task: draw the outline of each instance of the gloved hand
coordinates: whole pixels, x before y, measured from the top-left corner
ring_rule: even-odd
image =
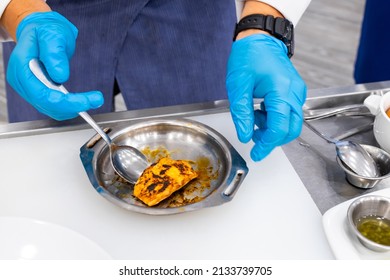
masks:
[[[234,42],[228,63],[228,70],[226,82],[232,117],[240,141],[245,143],[252,139],[255,144],[251,151],[251,158],[255,161],[260,161],[265,157],[277,146],[285,144],[299,136],[303,122],[302,106],[306,97],[306,86],[287,56],[287,49],[283,42],[269,35],[261,34],[255,34],[241,39]],[[261,110],[254,111],[253,104],[253,98],[264,98]]]
[[[28,65],[30,60],[37,57],[44,65],[51,79],[55,82],[61,84],[68,80],[69,76],[69,61],[73,54],[75,49],[76,38],[78,32],[75,26],[62,16],[55,12],[43,12],[41,13],[33,13],[24,18],[18,26],[16,35],[17,43],[15,48],[11,55],[8,65],[6,77],[10,85],[27,101],[31,104],[39,111],[57,120],[63,120],[73,118],[77,116],[79,112],[100,107],[104,102],[102,93],[98,91],[94,91],[74,94],[65,94],[48,88],[37,79],[30,70]]]

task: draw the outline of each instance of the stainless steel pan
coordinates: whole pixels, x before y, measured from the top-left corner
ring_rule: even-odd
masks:
[[[111,128],[109,133],[114,142],[133,146],[144,152],[152,163],[162,156],[168,156],[174,159],[190,160],[194,168],[199,171],[200,176],[192,182],[166,200],[153,207],[148,207],[133,196],[133,185],[123,181],[114,171],[109,160],[109,151],[105,143],[99,136],[95,136],[82,146],[80,152],[80,157],[90,181],[98,193],[117,205],[131,211],[154,215],[162,215],[179,213],[196,210],[206,207],[216,206],[232,200],[248,171],[245,161],[234,148],[220,133],[201,123],[185,119],[156,119],[130,124],[126,126]]]

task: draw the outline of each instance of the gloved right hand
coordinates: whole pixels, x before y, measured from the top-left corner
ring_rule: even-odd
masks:
[[[7,80],[12,87],[27,101],[39,111],[57,120],[64,120],[73,118],[77,116],[79,112],[100,107],[104,101],[102,93],[98,91],[65,94],[55,90],[49,89],[36,78],[29,68],[29,61],[34,58],[39,59],[44,65],[51,79],[55,82],[61,84],[68,80],[69,76],[69,61],[75,50],[76,40],[78,32],[77,28],[65,18],[56,12],[37,12],[29,15],[21,21],[18,26],[16,36],[17,40],[17,44],[10,57],[6,75]]]

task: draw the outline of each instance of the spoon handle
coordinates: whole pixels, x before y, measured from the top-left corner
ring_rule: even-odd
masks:
[[[340,141],[340,140],[344,140],[344,139],[359,133],[364,132],[371,130],[372,130],[373,126],[373,122],[370,123],[366,124],[365,124],[351,129],[346,131],[339,134],[333,135],[331,137]]]
[[[87,112],[79,112],[79,115],[95,130],[103,139],[109,146],[112,142],[111,139],[100,127]]]
[[[59,91],[65,94],[69,93],[66,88],[62,85],[61,84],[57,84],[50,79],[43,65],[36,59],[32,59],[29,63],[29,67],[33,74],[44,84],[49,88]],[[91,125],[96,132],[100,135],[107,144],[111,144],[111,140],[110,138],[100,127],[87,112],[79,112],[79,114],[87,123]]]
[[[335,139],[331,138],[328,136],[319,131],[313,126],[308,122],[306,121],[304,121],[304,124],[312,131],[319,136],[325,140],[329,143],[337,144],[335,143],[339,142]]]

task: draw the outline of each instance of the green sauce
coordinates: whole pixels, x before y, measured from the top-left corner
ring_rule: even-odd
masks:
[[[390,220],[382,217],[370,215],[371,216],[365,216],[361,218],[357,221],[357,228],[362,235],[371,240],[379,244],[390,246]]]

